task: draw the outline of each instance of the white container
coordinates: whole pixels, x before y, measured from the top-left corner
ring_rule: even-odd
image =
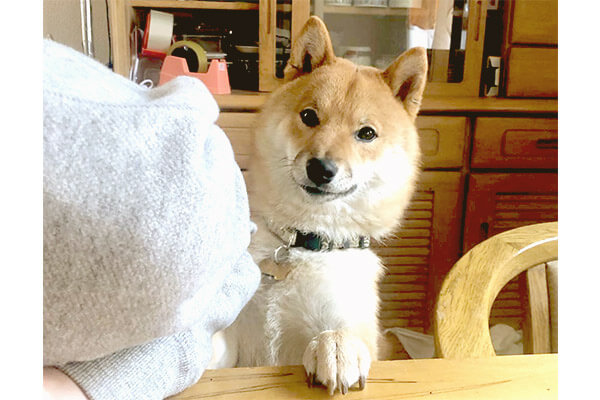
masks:
[[[326,0],[323,2],[327,5],[342,6],[351,6],[352,4],[352,0]]]
[[[388,5],[388,0],[354,0],[354,5],[360,7],[387,7]]]
[[[353,62],[358,65],[362,65],[369,66],[371,65],[371,48],[367,46],[348,46],[345,52],[343,58],[347,59]]]

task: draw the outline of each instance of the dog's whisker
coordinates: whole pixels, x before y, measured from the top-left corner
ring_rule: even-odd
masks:
[[[279,166],[286,168],[292,168],[294,165],[294,160],[293,160],[289,158],[285,157],[279,160],[278,161]]]

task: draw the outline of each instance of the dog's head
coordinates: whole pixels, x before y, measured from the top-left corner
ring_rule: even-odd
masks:
[[[311,17],[294,43],[285,73],[285,84],[273,93],[263,108],[256,132],[256,154],[252,172],[255,194],[263,210],[292,221],[298,229],[329,231],[332,235],[354,233],[368,234],[376,238],[386,234],[396,226],[414,190],[420,156],[417,132],[414,125],[426,81],[427,61],[425,49],[416,48],[403,53],[384,71],[354,64],[349,61],[335,56],[328,33],[322,21],[316,17]]]

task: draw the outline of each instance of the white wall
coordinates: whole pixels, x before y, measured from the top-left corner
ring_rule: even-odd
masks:
[[[44,0],[43,5],[43,33],[44,37],[50,37],[56,41],[67,45],[79,51],[83,51],[81,21],[80,0]],[[109,60],[109,51],[108,24],[106,10],[106,0],[91,0],[92,10],[92,25],[93,41],[95,58],[107,66]]]

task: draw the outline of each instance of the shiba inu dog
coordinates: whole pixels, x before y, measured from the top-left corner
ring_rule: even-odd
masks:
[[[417,131],[414,125],[426,81],[427,59],[424,49],[416,48],[403,53],[384,71],[355,64],[335,56],[326,27],[318,17],[311,17],[295,42],[285,72],[285,83],[270,96],[260,113],[255,131],[255,153],[251,168],[252,207],[256,213],[253,218],[258,227],[250,246],[251,255],[265,273],[258,291],[233,324],[221,336],[228,348],[210,367],[304,364],[310,384],[323,383],[332,395],[337,390],[345,394],[352,385],[364,388],[371,361],[378,358],[378,283],[384,272],[378,257],[368,247],[371,239],[382,239],[397,227],[413,192],[419,168],[420,154]]]

